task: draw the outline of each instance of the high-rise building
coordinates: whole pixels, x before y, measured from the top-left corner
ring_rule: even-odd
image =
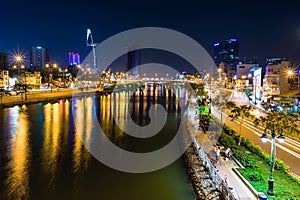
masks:
[[[49,63],[49,50],[47,48],[43,48],[39,46],[35,47],[32,47],[30,51],[30,67],[31,69],[40,70],[44,69],[45,65]]]
[[[69,52],[68,55],[68,65],[70,66],[75,65],[79,65],[80,63],[80,57],[79,53]]]
[[[1,53],[0,51],[0,69],[7,69],[8,67],[8,63],[7,54],[5,53]]]
[[[237,39],[233,38],[231,38],[214,44],[214,60],[217,67],[221,66],[220,65],[224,66],[224,72],[227,74],[231,74],[234,72],[236,72],[236,67],[238,63],[239,65],[239,43]]]
[[[135,50],[133,51],[129,49],[127,52],[126,57],[126,66],[127,70],[125,71],[128,71],[132,69],[133,69],[132,71],[132,75],[135,76],[139,74],[138,69],[136,67],[140,65],[141,65],[141,54],[140,50]]]

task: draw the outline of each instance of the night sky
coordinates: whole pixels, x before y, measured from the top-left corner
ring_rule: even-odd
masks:
[[[291,59],[294,64],[300,64],[300,1],[266,1],[262,2],[256,1],[151,1],[108,1],[102,2],[98,0],[72,1],[68,0],[12,1],[5,0],[0,2],[0,51],[9,53],[18,49],[23,50],[29,57],[29,50],[31,46],[40,46],[49,48],[51,61],[63,64],[67,64],[67,53],[71,51],[81,53],[82,61],[89,51],[85,41],[87,27],[92,30],[94,41],[98,43],[115,34],[132,28],[152,26],[170,28],[181,32],[195,39],[211,54],[213,53],[213,43],[219,40],[223,40],[232,37],[238,38],[240,42],[240,57],[252,60],[256,55],[260,64],[264,64],[266,57],[285,57]]]

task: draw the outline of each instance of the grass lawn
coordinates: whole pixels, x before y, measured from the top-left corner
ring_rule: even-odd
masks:
[[[291,178],[285,173],[277,170],[274,170],[273,176],[274,180],[274,196],[268,196],[268,199],[289,200],[299,199],[300,200],[300,185]],[[268,165],[262,161],[259,157],[248,152],[251,156],[252,157],[258,161],[258,165],[257,168],[253,169],[243,168],[239,168],[238,170],[249,182],[258,192],[262,192],[266,194],[268,187],[268,180],[270,169]],[[247,151],[246,149],[243,150]]]

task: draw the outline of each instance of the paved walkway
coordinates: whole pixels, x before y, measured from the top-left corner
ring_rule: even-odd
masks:
[[[232,192],[236,199],[241,200],[253,200],[257,199],[257,197],[253,195],[253,194],[237,175],[235,173],[232,169],[238,167],[237,163],[233,160],[231,159],[227,161],[221,156],[221,158],[217,164],[216,167],[217,171],[218,170],[220,177],[224,180],[225,176],[227,176],[227,182],[229,187],[232,188]],[[216,144],[216,139],[212,138],[209,138],[210,133],[209,132],[205,134],[200,130],[196,130],[195,132],[195,136],[198,141],[199,142],[209,158],[214,158],[215,160],[215,149],[214,145]],[[196,127],[196,123],[198,126],[198,121],[199,120],[195,119],[196,115],[196,108],[191,107],[189,111],[189,116],[193,121],[193,123]]]

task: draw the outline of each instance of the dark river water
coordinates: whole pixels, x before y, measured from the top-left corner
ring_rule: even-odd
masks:
[[[87,141],[92,140],[91,131],[93,126],[89,121],[90,112],[96,113],[97,119],[108,138],[121,148],[136,152],[145,152],[161,148],[170,141],[176,132],[180,121],[180,107],[178,101],[186,101],[187,92],[179,87],[173,91],[179,98],[174,97],[173,93],[160,87],[149,87],[135,93],[127,92],[117,92],[112,94],[63,99],[55,103],[41,103],[19,107],[6,108],[0,111],[0,199],[62,199],[67,200],[71,199],[136,200],[189,200],[194,199],[192,188],[182,158],[178,159],[171,164],[157,171],[145,173],[129,173],[116,170],[103,164],[92,156],[82,143],[82,137]],[[122,117],[129,115],[139,126],[146,126],[150,121],[148,114],[149,107],[156,103],[161,104],[167,111],[167,122],[161,131],[153,137],[145,139],[136,138],[125,134],[115,123],[113,116]],[[84,123],[75,120],[80,114],[79,105],[85,105],[87,114]]]

